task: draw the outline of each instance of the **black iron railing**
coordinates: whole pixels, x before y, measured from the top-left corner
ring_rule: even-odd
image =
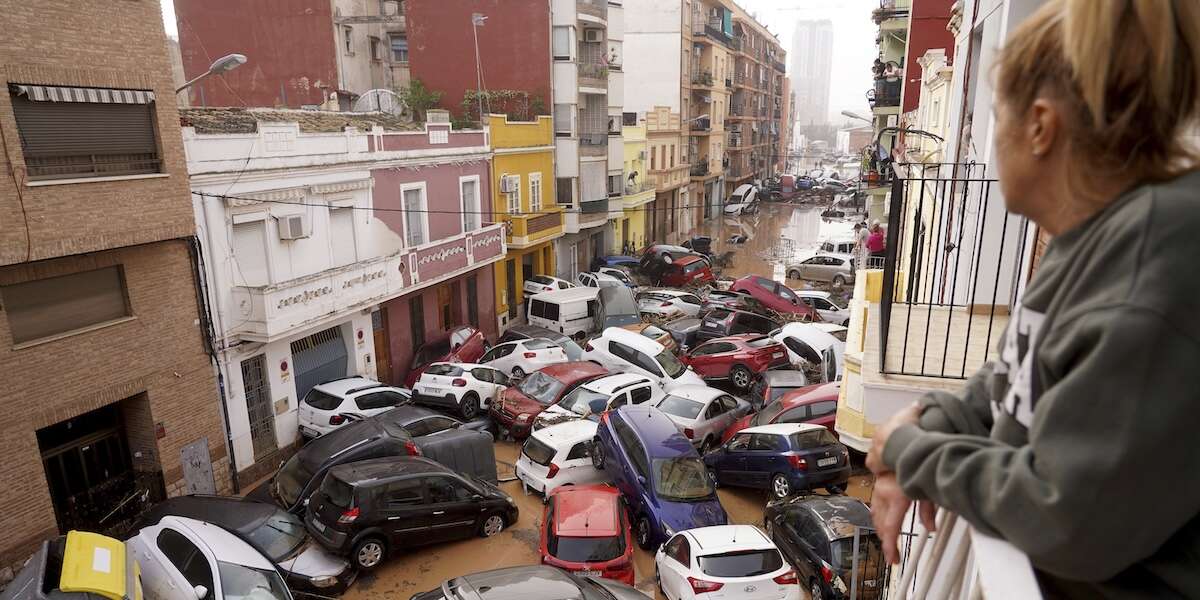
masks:
[[[987,175],[985,164],[894,164],[887,226],[880,313],[880,364],[883,373],[944,378],[964,378],[984,360],[1000,333],[997,317],[1004,318],[1015,304],[1023,273],[1031,229],[1028,219],[1007,212],[994,180]]]

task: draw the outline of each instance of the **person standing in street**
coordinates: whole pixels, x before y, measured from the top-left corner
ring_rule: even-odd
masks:
[[[1200,400],[1200,278],[1192,276],[1200,248],[1200,179],[1197,156],[1185,137],[1200,117],[1200,3],[1195,0],[1049,0],[1016,29],[997,58],[995,132],[998,179],[1008,211],[1027,217],[1053,238],[1010,318],[996,358],[973,375],[960,393],[932,392],[876,428],[867,462],[876,477],[871,510],[889,562],[897,562],[899,528],[914,499],[925,526],[931,528],[935,506],[955,513],[981,533],[1006,540],[1028,556],[1044,595],[1053,598],[1200,598],[1200,448],[1194,436]]]

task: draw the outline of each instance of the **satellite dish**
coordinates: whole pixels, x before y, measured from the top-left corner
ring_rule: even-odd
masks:
[[[391,90],[379,88],[366,91],[357,98],[352,108],[353,112],[380,112],[394,115],[411,117],[411,112],[401,97]]]

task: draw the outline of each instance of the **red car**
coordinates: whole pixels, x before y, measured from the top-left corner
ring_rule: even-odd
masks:
[[[482,332],[470,326],[460,326],[450,330],[441,336],[422,345],[414,356],[411,367],[404,380],[404,386],[411,389],[427,367],[434,362],[474,363],[489,349],[489,345]]]
[[[800,315],[811,321],[821,321],[820,317],[814,308],[803,302],[793,290],[782,283],[763,277],[755,275],[749,275],[735,281],[729,291],[745,293],[753,297],[769,309],[782,314],[793,314]]]
[[[618,490],[610,485],[562,486],[551,492],[545,507],[540,542],[542,563],[587,576],[599,576],[634,586],[633,541],[627,516]]]
[[[507,388],[496,402],[491,403],[488,410],[493,421],[500,429],[509,431],[514,438],[521,439],[529,436],[532,423],[538,414],[548,407],[556,403],[568,393],[584,383],[608,374],[608,370],[592,362],[568,362],[545,367],[526,376],[519,385]]]
[[[833,433],[840,387],[840,382],[832,382],[802,388],[789,393],[775,402],[769,404],[756,414],[746,416],[729,426],[722,435],[722,443],[726,442],[738,432],[746,428],[777,423],[811,423],[821,425]]]
[[[698,285],[715,281],[710,265],[706,260],[697,256],[685,256],[676,259],[664,270],[660,277],[661,286],[681,288],[691,284]]]
[[[772,368],[786,367],[790,364],[786,347],[768,336],[760,334],[743,334],[717,338],[696,346],[681,358],[682,362],[690,366],[706,380],[727,379],[739,390],[749,390],[757,376]]]

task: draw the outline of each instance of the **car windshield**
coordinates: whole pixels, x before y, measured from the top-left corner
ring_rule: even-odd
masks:
[[[623,555],[625,550],[625,537],[620,535],[612,537],[573,537],[550,535],[547,538],[547,549],[550,555],[562,560],[572,562],[602,562],[615,559]]]
[[[777,549],[760,549],[732,552],[698,557],[698,563],[701,570],[704,574],[715,577],[749,577],[758,576],[773,572],[783,567],[783,558]]]
[[[641,335],[653,339],[657,339],[667,335],[667,332],[656,326],[652,325],[649,325],[641,330]]]
[[[279,471],[275,479],[276,491],[288,508],[296,504],[304,488],[311,479],[314,472],[301,462],[301,453],[298,452],[291,457]]]
[[[335,477],[331,474],[327,474],[322,482],[321,491],[327,498],[330,503],[339,508],[349,508],[353,500],[353,488],[345,482]]]
[[[535,283],[543,285],[554,285],[554,280],[548,276],[540,275],[535,275],[529,278],[529,280]]]
[[[673,501],[692,502],[705,500],[716,494],[713,484],[701,459],[694,457],[680,457],[667,459],[657,459],[653,460],[655,492],[660,498]]]
[[[306,536],[305,527],[300,518],[286,512],[278,510],[257,527],[246,534],[247,541],[274,562],[278,563],[290,555],[305,542]]]
[[[769,389],[769,396],[765,401],[769,404],[775,404],[783,396],[799,388],[800,386],[789,387],[785,386],[776,386]]]
[[[284,583],[278,572],[273,569],[258,569],[217,560],[217,562],[223,596],[226,599],[269,600],[289,600],[290,596]]]
[[[622,327],[641,323],[640,317],[636,314],[619,314],[617,315],[606,316],[604,320],[605,328],[612,327]]]
[[[770,424],[785,408],[784,403],[780,402],[772,402],[763,407],[763,409],[755,415],[752,421],[753,426]]]
[[[654,358],[662,368],[666,375],[674,379],[679,377],[686,372],[685,366],[680,362],[676,356],[669,351],[665,350]]]
[[[449,338],[437,341],[431,342],[419,350],[413,361],[413,366],[419,366],[433,362],[449,354],[450,350],[450,343]]]
[[[613,270],[606,271],[605,274],[609,275],[625,283],[629,283],[630,281],[629,277],[624,273],[615,269],[611,269]]]
[[[794,433],[789,436],[793,448],[799,450],[809,449],[834,445],[838,443],[836,438],[826,429],[821,429]]]
[[[524,379],[518,386],[518,390],[525,395],[543,405],[550,405],[557,399],[565,385],[560,381],[540,371],[535,371]]]
[[[609,396],[604,394],[580,387],[568,394],[558,405],[564,409],[572,412],[581,416],[587,416],[591,414],[602,412],[606,407]]]
[[[460,367],[450,364],[436,364],[426,367],[425,374],[441,376],[449,376],[456,377],[462,375],[463,371]]]
[[[860,571],[872,572],[871,566],[879,564],[882,560],[882,548],[880,539],[868,530],[864,530],[859,542],[858,566]],[[842,572],[848,572],[854,568],[854,537],[838,539],[831,544],[831,562],[834,568]]]
[[[657,408],[665,413],[687,419],[695,419],[703,408],[705,404],[690,399],[672,395],[668,395],[658,404]]]

